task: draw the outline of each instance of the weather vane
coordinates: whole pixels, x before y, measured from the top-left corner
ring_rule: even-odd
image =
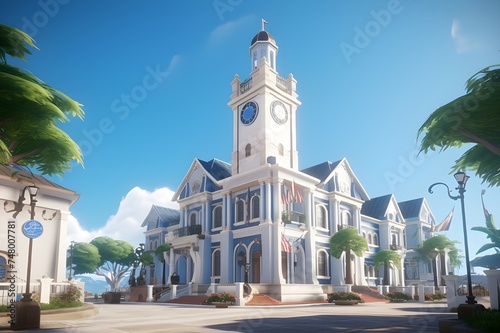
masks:
[[[262,31],[266,30],[265,29],[265,25],[269,23],[265,20],[263,18],[262,20]]]

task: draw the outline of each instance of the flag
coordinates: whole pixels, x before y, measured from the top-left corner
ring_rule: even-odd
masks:
[[[284,252],[292,252],[292,248],[290,244],[286,238],[285,237],[283,233],[281,236],[281,250]]]
[[[482,202],[483,212],[485,216],[485,218],[488,218],[490,214],[487,209],[486,209],[484,204],[483,195],[485,194],[485,190],[482,190],[481,194],[481,198]]]
[[[293,180],[294,196],[294,202],[303,203],[303,197],[301,195],[298,185]]]
[[[439,225],[435,226],[433,231],[436,232],[448,231],[452,220],[454,209],[453,207],[452,209],[448,215],[446,217]]]
[[[282,184],[281,195],[282,203],[286,205],[287,203],[288,205],[289,201],[287,197],[286,191],[286,187],[283,185]]]

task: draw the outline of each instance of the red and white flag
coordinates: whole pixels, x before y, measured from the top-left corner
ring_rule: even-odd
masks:
[[[281,248],[283,252],[288,252],[288,253],[292,252],[292,248],[290,244],[286,238],[285,237],[283,233],[281,236]]]

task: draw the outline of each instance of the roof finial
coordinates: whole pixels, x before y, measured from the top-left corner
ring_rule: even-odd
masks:
[[[265,25],[269,23],[265,20],[263,18],[262,20],[262,31],[266,30],[265,29]]]

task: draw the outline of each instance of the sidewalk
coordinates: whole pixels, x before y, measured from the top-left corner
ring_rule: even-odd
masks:
[[[348,332],[438,332],[438,320],[456,318],[456,313],[448,313],[444,302],[408,303],[365,303],[352,306],[341,306],[328,303],[291,305],[239,307],[233,306],[226,309],[217,309],[213,306],[145,303],[101,304],[92,305],[100,312],[92,317],[77,319],[59,318],[42,315],[41,332],[91,332],[100,331],[113,333],[118,332],[227,332]],[[10,330],[5,325],[1,330]]]

